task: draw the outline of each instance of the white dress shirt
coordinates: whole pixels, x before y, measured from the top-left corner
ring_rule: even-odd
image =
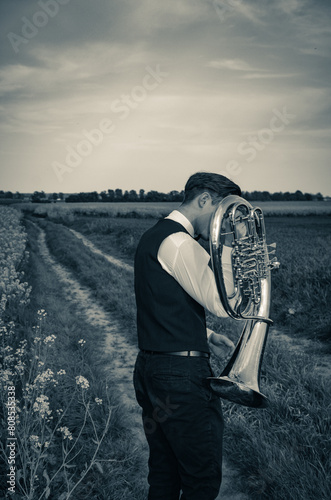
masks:
[[[218,292],[213,271],[209,266],[210,256],[202,246],[194,239],[194,230],[192,224],[181,212],[174,210],[167,218],[179,223],[190,233],[180,232],[174,233],[164,239],[160,246],[158,253],[158,260],[164,270],[170,274],[192,298],[209,311],[219,317],[228,317],[221,303]],[[234,289],[233,285],[231,255],[231,248],[224,245],[222,253],[222,258],[225,282],[226,287],[229,295],[231,295]]]

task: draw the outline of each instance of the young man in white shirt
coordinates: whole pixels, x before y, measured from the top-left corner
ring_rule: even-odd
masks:
[[[227,337],[206,330],[205,309],[220,317],[228,317],[220,301],[213,273],[209,265],[210,256],[196,240],[200,237],[208,241],[211,218],[219,201],[229,194],[241,195],[240,187],[222,175],[204,172],[199,172],[190,177],[186,184],[184,201],[181,206],[146,232],[142,237],[138,245],[135,258],[135,289],[137,308],[137,323],[139,352],[135,366],[134,381],[137,400],[141,407],[145,433],[150,448],[149,469],[149,500],[213,500],[217,497],[221,481],[223,419],[220,399],[211,392],[207,379],[212,374],[209,362],[210,349],[217,355],[224,355],[235,347]],[[227,289],[233,287],[231,265],[231,248],[223,248],[224,268],[227,273]]]

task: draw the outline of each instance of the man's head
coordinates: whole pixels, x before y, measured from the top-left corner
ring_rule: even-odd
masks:
[[[185,186],[184,199],[180,208],[180,212],[184,213],[191,222],[197,235],[201,236],[204,240],[208,240],[209,236],[209,231],[210,221],[217,204],[225,197],[231,194],[241,196],[241,190],[239,186],[223,175],[206,172],[199,172],[192,175],[188,180]]]
[[[197,172],[190,177],[185,186],[183,205],[195,199],[194,198],[198,195],[206,191],[210,193],[214,204],[218,203],[223,198],[231,194],[241,196],[241,190],[239,186],[225,176],[219,174],[206,172]]]

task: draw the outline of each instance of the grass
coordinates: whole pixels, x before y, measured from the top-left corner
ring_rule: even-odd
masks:
[[[316,370],[316,364],[311,360],[309,355],[291,351],[270,336],[263,362],[262,391],[269,399],[269,407],[264,410],[256,410],[234,405],[225,401],[224,405],[226,422],[225,447],[228,459],[240,470],[242,488],[250,494],[252,499],[295,500],[312,499],[327,500],[331,494],[330,474],[331,468],[330,453],[330,428],[331,390],[326,378]]]
[[[280,269],[273,274],[273,285],[271,314],[276,326],[285,327],[293,335],[299,335],[304,334],[313,339],[321,342],[327,352],[331,352],[331,310],[330,306],[331,296],[331,270],[329,260],[331,241],[331,219],[322,217],[304,217],[294,219],[270,218],[266,219],[266,228],[269,242],[277,241],[277,255],[281,263]]]
[[[27,341],[29,349],[26,360],[31,372],[33,363],[29,356],[33,351],[34,340],[37,332],[43,337],[54,335],[56,340],[47,352],[47,359],[43,355],[38,359],[46,363],[43,369],[50,369],[55,373],[60,369],[66,372],[64,380],[59,386],[46,393],[47,386],[43,386],[43,394],[48,394],[51,409],[54,415],[57,408],[67,408],[64,422],[71,432],[74,439],[78,438],[79,445],[71,455],[72,460],[68,468],[64,468],[47,490],[49,482],[61,463],[64,448],[68,450],[70,442],[63,439],[59,434],[52,439],[48,454],[45,450],[40,454],[38,449],[26,455],[32,435],[36,434],[37,413],[32,411],[33,419],[23,420],[24,409],[20,414],[21,421],[17,426],[17,431],[20,436],[19,446],[20,454],[17,458],[17,469],[21,471],[17,476],[22,488],[31,493],[23,497],[32,499],[43,498],[67,498],[65,491],[74,490],[70,498],[105,500],[133,499],[143,500],[146,487],[144,483],[142,471],[145,466],[128,430],[130,426],[130,417],[126,415],[116,390],[107,378],[107,367],[101,354],[104,334],[101,328],[91,328],[79,316],[73,305],[68,303],[61,286],[53,272],[43,263],[37,244],[38,230],[35,225],[27,222],[29,260],[24,264],[25,278],[32,287],[29,307],[16,316],[14,320],[19,320],[12,345],[19,346],[22,339]],[[33,469],[36,455],[40,457],[40,465],[35,469],[40,481],[35,484],[33,493],[28,477],[29,469]],[[76,376],[85,378],[90,382],[88,391],[77,392]],[[93,452],[97,447],[95,430],[99,437],[106,431],[98,450],[97,458],[93,459]],[[37,310],[45,310],[47,314],[43,319],[42,334],[38,320]],[[24,392],[24,385],[17,384],[17,398],[22,399]],[[44,429],[45,436],[49,432],[55,422],[49,421]],[[17,487],[17,493],[10,496],[14,500],[22,497]],[[94,403],[95,396],[104,402],[100,405]],[[73,453],[78,452],[77,457],[72,459]],[[108,427],[106,426],[108,415],[110,419]],[[86,344],[78,343],[83,338]],[[23,484],[24,474],[27,478]],[[25,374],[22,380],[27,380]],[[46,419],[42,419],[43,426]]]
[[[224,444],[227,458],[240,473],[242,490],[249,494],[252,499],[295,500],[313,499],[326,500],[330,498],[330,412],[331,392],[326,378],[317,368],[316,357],[293,350],[273,336],[271,329],[264,358],[261,385],[270,402],[270,406],[265,410],[254,410],[224,402],[226,427]],[[327,345],[328,337],[316,334],[327,328],[328,314],[321,291],[330,281],[326,251],[330,243],[328,233],[330,218],[271,218],[267,220],[268,240],[278,242],[278,256],[283,268],[273,278],[273,316],[278,327],[286,326],[289,333],[297,337],[308,333],[311,338],[319,338],[321,345]],[[72,269],[80,281],[92,288],[98,301],[108,308],[131,328],[134,324],[135,314],[131,273],[116,270],[113,266],[91,252],[64,227],[47,221],[42,221],[51,250],[62,263]],[[126,220],[83,217],[72,222],[70,226],[88,236],[95,244],[108,253],[122,255],[130,262],[140,234],[152,224],[152,220]],[[209,327],[228,332],[233,341],[238,338],[241,323],[225,319],[219,319],[208,316]],[[117,297],[112,297],[108,286],[114,279]],[[135,343],[135,337],[131,330],[128,338]]]

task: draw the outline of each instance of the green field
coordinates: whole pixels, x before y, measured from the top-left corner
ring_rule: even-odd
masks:
[[[253,410],[224,402],[226,429],[224,445],[226,459],[241,476],[236,488],[246,493],[253,500],[330,499],[330,408],[331,396],[327,367],[330,354],[330,292],[331,276],[329,263],[331,240],[331,218],[327,216],[302,216],[294,217],[266,217],[268,242],[277,242],[277,255],[282,267],[273,273],[273,287],[271,316],[276,325],[270,331],[262,367],[261,389],[271,402],[266,410]],[[101,203],[93,207],[47,205],[48,217],[26,216],[25,226],[28,236],[30,259],[23,262],[26,278],[32,287],[30,306],[16,310],[14,298],[4,320],[14,319],[18,326],[18,341],[22,340],[26,331],[31,342],[34,334],[33,326],[38,309],[46,309],[48,313],[45,323],[46,335],[55,333],[59,340],[55,353],[44,361],[50,368],[65,366],[74,380],[78,373],[90,380],[93,396],[106,400],[106,388],[103,383],[102,348],[102,328],[91,331],[82,318],[63,296],[63,287],[42,261],[37,242],[39,231],[43,230],[53,259],[71,272],[81,284],[89,289],[95,300],[116,319],[131,346],[136,345],[135,324],[135,309],[132,272],[121,270],[87,248],[69,229],[73,229],[84,235],[99,249],[132,265],[136,245],[142,233],[152,225],[165,207],[148,207],[156,211],[151,214],[138,212],[137,203],[134,208],[135,216],[131,219],[128,204],[121,204],[129,213],[119,216]],[[100,446],[100,459],[79,484],[76,498],[92,498],[97,487],[100,499],[144,500],[144,472],[138,445],[130,438],[131,416],[114,411],[104,444]],[[235,342],[240,334],[241,323],[208,315],[208,325],[218,331],[223,331]],[[53,389],[54,404],[64,404],[75,384],[68,377],[58,393]],[[93,420],[99,435],[105,427],[107,412],[96,407]],[[90,430],[86,430],[82,444],[84,461],[89,464],[88,436],[93,430],[93,423],[89,422]],[[70,419],[76,421],[78,433],[79,418],[84,417],[84,409],[74,406],[68,412]],[[84,361],[76,343],[83,337],[91,347],[84,351]],[[53,460],[60,460],[59,442],[55,440],[52,448]],[[116,405],[118,397],[116,387],[112,386],[109,407]],[[77,482],[84,472],[83,466],[71,480]],[[58,487],[66,483],[65,475],[60,473]],[[114,463],[105,462],[109,448]],[[215,359],[215,370],[222,370]],[[56,464],[48,468],[49,476]],[[101,217],[99,208],[106,211]],[[40,480],[47,487],[47,479]]]
[[[146,218],[150,217],[157,218],[165,216],[178,207],[179,203],[152,203],[123,203],[67,203],[45,204],[36,204],[32,203],[16,204],[27,213],[39,215],[47,215],[53,218],[72,219],[73,216],[98,216]],[[287,216],[310,215],[331,215],[331,202],[294,202],[252,202],[252,205],[261,207],[266,216],[275,215]]]

